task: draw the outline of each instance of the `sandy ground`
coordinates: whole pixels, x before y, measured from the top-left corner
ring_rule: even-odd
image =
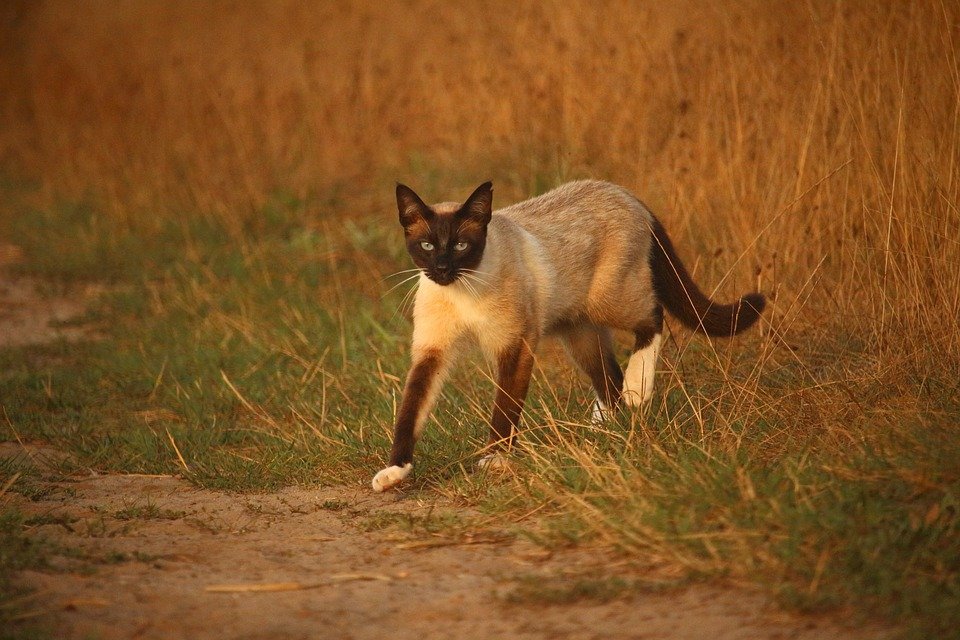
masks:
[[[325,638],[361,639],[492,638],[648,638],[775,639],[884,638],[886,631],[846,626],[840,617],[803,617],[781,612],[761,594],[729,586],[696,584],[668,592],[629,591],[610,602],[582,601],[548,605],[512,597],[520,584],[567,584],[585,575],[595,577],[614,570],[628,579],[637,577],[596,550],[547,551],[495,529],[450,535],[416,534],[400,526],[373,527],[398,512],[421,516],[456,511],[456,507],[431,494],[375,494],[366,487],[296,487],[269,494],[233,494],[198,489],[172,476],[104,475],[86,472],[67,479],[47,480],[43,498],[34,501],[9,492],[0,501],[15,506],[33,520],[27,532],[59,545],[48,570],[22,572],[16,580],[37,590],[19,608],[58,638]],[[15,345],[86,334],[82,326],[69,332],[56,325],[83,310],[80,298],[39,296],[33,281],[0,277],[0,344]],[[38,443],[0,443],[0,455],[21,457],[42,469],[59,453]]]
[[[88,301],[101,289],[90,285],[75,289],[70,295],[41,295],[40,291],[42,284],[35,279],[22,277],[16,278],[4,274],[3,268],[20,261],[20,252],[16,247],[0,243],[0,346],[19,346],[46,342],[62,338],[69,339],[80,339],[92,333],[92,328],[67,323],[82,313]]]
[[[23,572],[21,580],[38,591],[26,606],[63,638],[474,638],[726,638],[802,639],[882,637],[879,633],[843,627],[838,621],[781,614],[760,595],[735,588],[695,585],[670,593],[633,593],[609,603],[579,602],[551,605],[510,602],[520,579],[556,584],[604,569],[603,560],[582,550],[550,553],[526,541],[502,537],[490,531],[451,537],[410,533],[396,526],[368,531],[370,523],[396,512],[419,514],[453,507],[399,494],[375,495],[365,487],[289,488],[273,494],[239,495],[196,489],[178,478],[119,475],[91,475],[49,485],[53,495],[37,502],[20,501],[19,507],[40,521],[31,531],[74,551],[53,561],[54,570]]]

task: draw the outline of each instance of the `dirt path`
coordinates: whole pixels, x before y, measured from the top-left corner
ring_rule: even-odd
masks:
[[[101,289],[90,285],[73,290],[70,295],[40,295],[41,282],[31,278],[4,275],[4,268],[20,261],[20,253],[17,247],[0,243],[0,346],[20,346],[47,342],[61,338],[80,339],[90,334],[91,328],[68,324],[84,311],[86,304]]]
[[[794,616],[779,612],[764,596],[732,587],[695,585],[665,593],[628,590],[617,593],[612,601],[578,600],[549,605],[528,594],[559,585],[561,590],[587,575],[602,585],[613,563],[594,550],[551,553],[502,531],[476,531],[443,536],[411,531],[395,524],[405,518],[459,512],[433,495],[373,494],[366,486],[289,488],[273,494],[241,495],[202,490],[171,476],[85,475],[42,481],[33,500],[11,493],[1,497],[28,517],[28,535],[46,539],[54,546],[48,570],[22,572],[16,580],[37,590],[20,608],[59,638],[342,638],[346,639],[505,638],[620,638],[803,639],[884,637],[881,630],[852,629],[833,619]],[[76,299],[39,297],[33,281],[0,279],[0,345],[19,345],[65,336],[58,323],[81,311],[83,304]],[[41,445],[0,442],[0,456],[19,456],[45,473],[46,460],[59,454]],[[517,599],[520,585],[528,595]]]
[[[580,552],[547,553],[527,541],[503,540],[489,533],[457,538],[410,534],[395,526],[371,531],[369,525],[404,513],[415,514],[452,508],[399,495],[377,496],[364,487],[292,488],[266,495],[237,495],[197,489],[174,477],[90,476],[49,485],[51,496],[18,505],[36,522],[31,533],[44,536],[68,551],[54,560],[54,571],[26,571],[20,578],[38,591],[29,606],[63,638],[452,638],[827,638],[878,637],[821,619],[795,617],[776,612],[762,596],[734,589],[696,585],[672,593],[630,593],[607,603],[583,601],[551,605],[510,601],[519,583],[563,584],[604,566],[594,555]],[[240,589],[277,588],[284,591],[223,593],[210,590],[226,586]]]

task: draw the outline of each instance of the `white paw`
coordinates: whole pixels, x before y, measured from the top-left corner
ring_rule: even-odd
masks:
[[[501,453],[496,452],[494,453],[490,453],[482,457],[478,462],[478,469],[487,471],[494,470],[505,470],[511,465],[507,457]]]
[[[402,467],[394,465],[383,469],[376,474],[372,481],[372,487],[375,492],[382,492],[399,484],[412,471],[412,463],[407,463]]]
[[[653,395],[656,364],[661,342],[661,334],[656,334],[653,338],[650,345],[632,354],[625,373],[622,398],[627,405],[634,406],[640,406],[651,400]]]
[[[609,410],[603,402],[598,399],[595,400],[592,406],[591,415],[591,424],[595,425],[599,425],[606,421],[609,414]]]

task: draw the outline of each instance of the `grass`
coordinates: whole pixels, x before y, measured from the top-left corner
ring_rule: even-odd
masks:
[[[582,425],[590,402],[586,386],[556,358],[544,355],[525,419],[525,453],[515,458],[516,473],[498,481],[471,472],[483,440],[489,381],[472,365],[457,372],[420,451],[414,487],[447,494],[490,513],[522,514],[547,505],[527,533],[546,546],[605,543],[647,564],[674,564],[698,577],[721,576],[764,583],[787,605],[813,611],[852,603],[946,634],[957,602],[958,448],[951,434],[957,412],[956,381],[932,371],[916,378],[871,366],[872,349],[839,332],[817,343],[827,357],[770,346],[783,341],[773,332],[716,349],[678,333],[665,351],[659,397],[646,416],[628,415],[601,428]],[[330,279],[308,277],[317,248],[297,241],[305,232],[286,220],[250,240],[256,251],[192,244],[203,265],[185,256],[156,271],[152,261],[116,282],[88,319],[105,327],[102,340],[79,345],[64,343],[6,351],[1,383],[11,436],[44,440],[76,454],[84,464],[105,471],[182,474],[199,485],[236,491],[268,489],[291,483],[366,483],[388,449],[388,429],[405,366],[407,321],[394,312],[402,293],[382,298],[341,290]],[[380,274],[399,269],[398,240],[384,238],[386,259],[369,249],[377,243],[348,228],[326,236],[343,252],[338,264],[383,259]],[[342,295],[344,308],[362,309],[349,324],[331,313],[325,299]],[[149,513],[149,505],[133,505],[113,518],[174,517]],[[562,597],[590,597],[568,585],[556,586]],[[410,518],[402,514],[363,526],[377,528]],[[359,277],[348,269],[338,274],[347,281]],[[374,281],[370,288],[385,290],[390,284]]]
[[[148,500],[142,504],[135,502],[124,507],[116,511],[113,515],[114,518],[120,520],[177,520],[182,518],[187,514],[183,511],[178,511],[167,509],[161,509]]]
[[[960,413],[960,110],[956,7],[937,2],[768,5],[745,0],[716,6],[608,7],[624,17],[615,23],[572,3],[448,7],[443,29],[420,3],[309,11],[298,4],[246,5],[235,12],[259,44],[245,47],[228,37],[233,23],[195,3],[151,5],[128,9],[4,6],[0,73],[1,232],[25,252],[21,269],[60,289],[91,280],[108,286],[84,320],[99,329],[101,340],[0,350],[3,437],[48,441],[98,471],[181,474],[200,486],[247,492],[298,483],[366,483],[383,462],[407,360],[403,288],[387,275],[409,267],[392,209],[392,183],[399,178],[434,200],[462,197],[485,178],[494,179],[497,205],[533,195],[572,177],[595,176],[627,185],[658,212],[699,281],[721,299],[758,287],[774,297],[761,329],[727,344],[670,331],[649,411],[590,428],[587,386],[548,348],[538,364],[513,473],[498,477],[473,472],[492,393],[488,372],[472,362],[455,372],[420,447],[411,490],[443,495],[506,522],[545,546],[603,545],[645,566],[762,585],[788,606],[815,611],[844,606],[895,622],[913,637],[956,637],[960,613],[960,449],[954,434]],[[632,584],[557,585],[558,599],[622,592]]]
[[[22,459],[4,457],[0,463],[0,638],[46,638],[46,634],[38,626],[31,624],[30,618],[35,602],[36,594],[20,585],[14,577],[17,572],[28,569],[45,569],[52,549],[48,542],[40,537],[27,535],[25,530],[29,522],[18,509],[10,505],[8,492],[14,491],[29,496],[35,496],[34,478],[30,468]]]

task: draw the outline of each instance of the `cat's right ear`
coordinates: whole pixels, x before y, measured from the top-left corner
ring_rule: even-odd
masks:
[[[408,227],[418,220],[426,220],[430,215],[430,209],[413,190],[405,185],[398,183],[396,189],[396,196],[400,222],[402,226]]]

